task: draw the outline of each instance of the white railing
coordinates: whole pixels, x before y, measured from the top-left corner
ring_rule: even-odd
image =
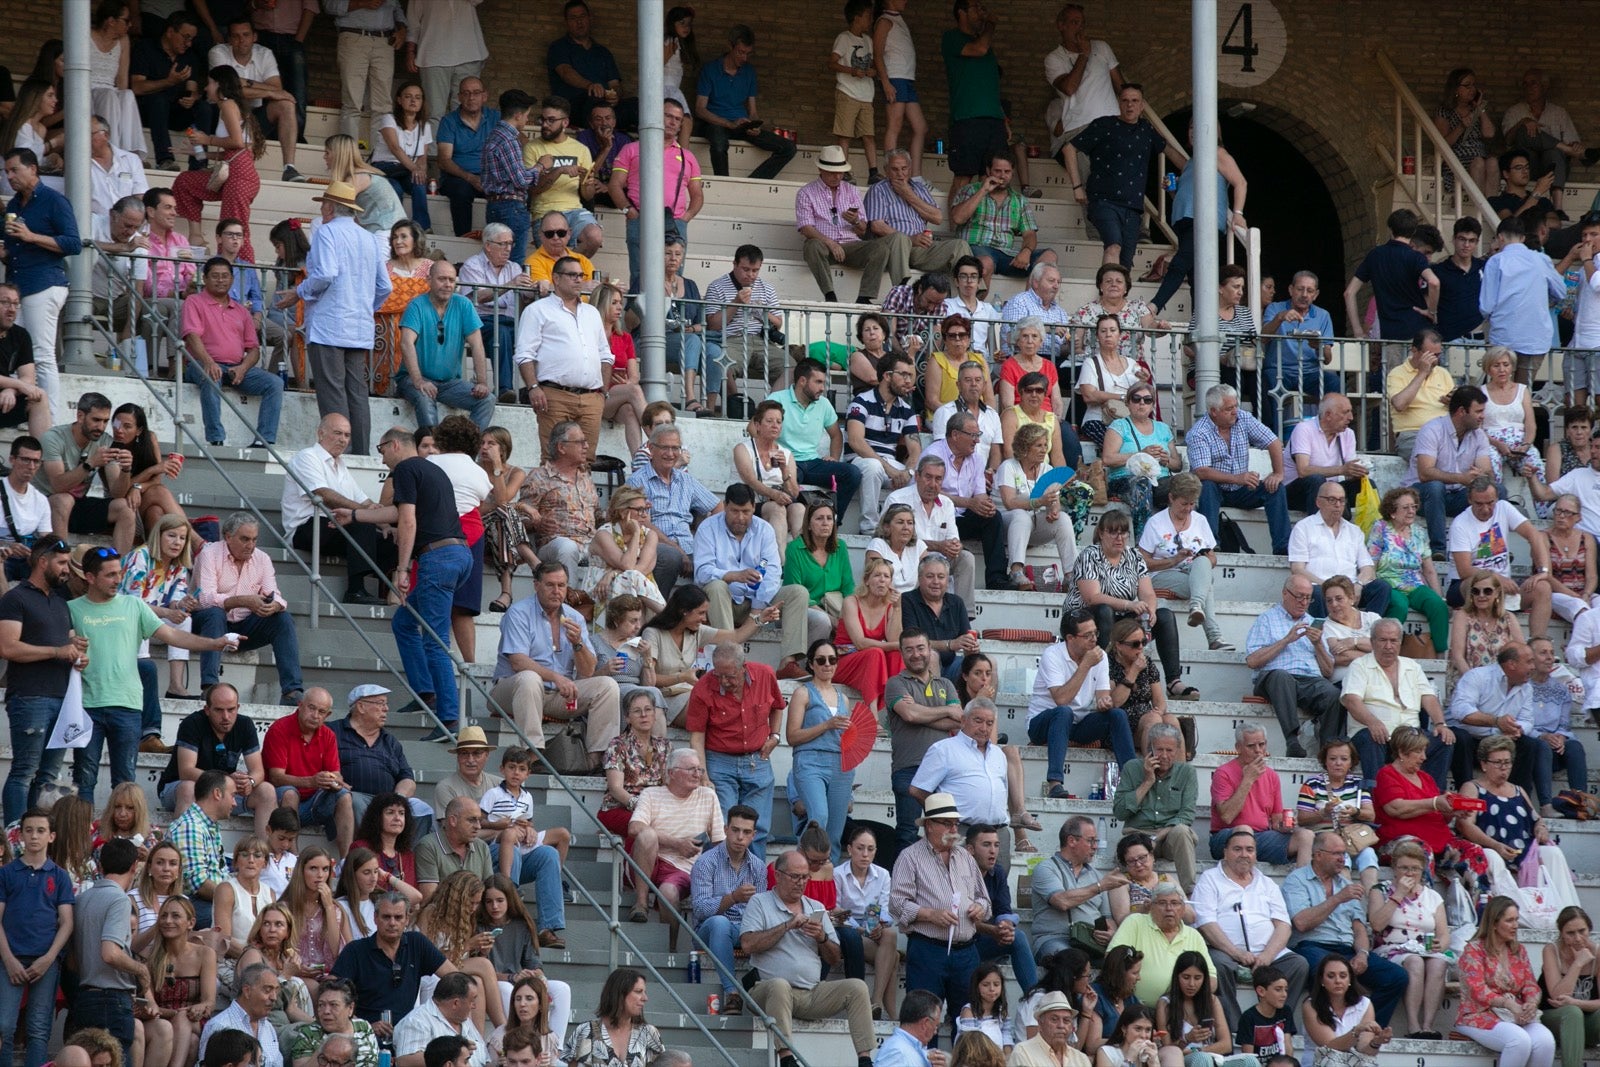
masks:
[[[1431,114],[1413,93],[1385,53],[1377,53],[1377,64],[1394,89],[1394,134],[1392,147],[1380,143],[1376,147],[1394,182],[1422,218],[1443,231],[1459,218],[1469,214],[1481,222],[1485,239],[1491,238],[1499,218],[1481,188],[1475,183],[1438,130]],[[1445,178],[1447,171],[1453,180],[1451,199],[1446,203]],[[1435,195],[1430,209],[1425,183],[1431,179]]]

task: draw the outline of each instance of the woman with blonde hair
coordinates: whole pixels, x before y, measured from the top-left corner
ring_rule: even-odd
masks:
[[[233,851],[233,873],[215,888],[213,899],[213,915],[220,948],[216,944],[220,958],[226,960],[227,979],[231,981],[233,969],[232,962],[244,953],[247,937],[263,909],[275,899],[274,891],[263,883],[261,875],[266,866],[269,850],[267,843],[263,838],[252,835],[240,839]]]
[[[879,710],[888,679],[900,673],[903,667],[898,646],[902,625],[900,592],[894,587],[894,569],[889,560],[869,555],[864,567],[862,581],[856,592],[845,598],[840,620],[833,641],[839,659],[834,676],[835,681],[860,693],[865,704],[874,711]]]
[[[129,892],[135,914],[133,939],[131,945],[133,954],[142,956],[157,937],[156,926],[161,906],[169,897],[182,892],[182,852],[169,840],[159,842],[151,846],[136,884]]]
[[[792,453],[778,442],[785,418],[783,406],[775,400],[767,399],[757,404],[746,428],[746,435],[735,444],[733,452],[734,466],[739,478],[758,495],[759,515],[772,525],[780,543],[785,545],[802,534],[807,508],[801,501],[797,470]]]
[[[192,614],[201,604],[193,594],[194,532],[183,514],[168,514],[161,517],[150,530],[146,543],[133,550],[126,558],[118,593],[136,597],[150,607],[162,622],[185,632],[191,632]],[[167,698],[187,699],[189,650],[170,645],[167,652],[168,674]],[[149,643],[147,639],[140,647],[140,659],[150,659]]]
[[[596,614],[602,614],[606,604],[612,596],[623,594],[638,595],[651,615],[660,612],[666,604],[654,577],[660,535],[650,523],[650,502],[641,489],[624,485],[611,494],[608,504],[607,522],[597,529],[589,550],[604,563],[605,569],[593,594]]]
[[[1487,398],[1482,425],[1492,450],[1490,456],[1495,483],[1504,482],[1503,467],[1509,461],[1514,472],[1544,483],[1546,473],[1543,459],[1533,444],[1535,436],[1535,416],[1529,387],[1515,380],[1517,357],[1508,347],[1496,346],[1487,349],[1482,358],[1483,388]],[[1537,508],[1542,517],[1548,517],[1548,505]]]
[[[365,162],[360,153],[359,145],[355,138],[345,134],[335,134],[325,140],[324,161],[331,182],[344,182],[356,189],[356,201],[361,210],[356,218],[360,226],[375,234],[388,233],[397,223],[406,220],[406,215],[392,184],[382,171]]]
[[[483,514],[486,557],[494,567],[501,583],[501,594],[490,605],[490,612],[502,613],[507,611],[512,600],[512,581],[517,565],[525,563],[532,569],[539,561],[531,542],[529,531],[530,516],[537,516],[536,510],[519,498],[528,471],[510,462],[513,451],[513,441],[510,432],[502,426],[490,426],[483,431],[478,459],[479,464],[489,476],[492,492]]]
[[[1524,641],[1522,628],[1516,617],[1505,609],[1504,593],[1499,574],[1474,567],[1462,577],[1460,587],[1464,605],[1451,617],[1448,659],[1447,686],[1452,689],[1462,674],[1471,669],[1494,662],[1497,653],[1505,644]]]
[[[640,383],[640,366],[632,336],[627,331],[623,322],[625,299],[622,290],[610,282],[598,286],[590,296],[590,305],[599,311],[614,360],[610,379],[603,385],[605,395],[602,418],[623,428],[629,451],[634,452],[644,443],[642,420],[646,402]]]
[[[1518,941],[1519,904],[1507,896],[1494,896],[1481,914],[1475,937],[1469,941],[1458,961],[1461,984],[1461,997],[1455,1028],[1468,1038],[1499,1054],[1500,1067],[1552,1067],[1555,1053],[1555,1037],[1539,1019],[1541,992],[1526,947]]]
[[[439,883],[437,891],[424,903],[416,915],[416,928],[458,969],[477,978],[485,991],[497,990],[497,977],[490,958],[495,939],[489,931],[478,931],[477,917],[484,892],[484,882],[476,875],[464,869],[452,872]],[[504,1026],[506,1019],[502,999],[497,995],[484,995],[474,1008],[474,1021],[481,1033],[487,1033],[491,1026]]]
[[[994,478],[994,493],[1000,505],[1008,551],[1012,588],[1028,590],[1035,588],[1025,572],[1028,547],[1053,541],[1058,555],[1062,580],[1071,573],[1077,556],[1076,532],[1071,517],[1063,510],[1061,486],[1053,486],[1040,496],[1034,496],[1034,486],[1052,470],[1048,458],[1051,448],[1050,432],[1041,424],[1031,423],[1018,428],[1012,440],[1012,456],[1001,464]]]
[[[217,956],[209,946],[193,938],[196,920],[195,908],[187,897],[174,894],[161,907],[157,923],[158,939],[148,959],[156,1012],[171,1024],[173,1032],[171,1055],[165,1067],[185,1067],[192,1062],[191,1052],[197,1047],[202,1027],[212,1013],[218,987]],[[163,1067],[147,1061],[147,1067]]]
[[[144,792],[137,782],[124,782],[113,788],[106,805],[95,825],[94,849],[98,851],[103,842],[116,838],[124,838],[133,841],[140,854],[141,860],[146,860],[151,843],[151,824]]]
[[[281,1028],[291,1022],[302,1023],[313,1021],[313,1001],[306,978],[320,976],[320,971],[314,975],[305,968],[295,946],[297,933],[293,912],[285,901],[277,901],[263,907],[246,940],[246,948],[237,963],[236,973],[242,973],[255,963],[265,963],[277,973],[281,979],[280,994],[267,1015],[275,1028]]]

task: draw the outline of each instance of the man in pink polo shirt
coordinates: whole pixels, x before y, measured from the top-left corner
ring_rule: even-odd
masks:
[[[234,267],[228,259],[217,255],[205,263],[202,276],[204,289],[184,299],[182,314],[182,333],[187,351],[183,377],[186,382],[199,387],[203,422],[208,444],[225,445],[225,434],[221,416],[221,387],[231,387],[246,395],[261,397],[256,428],[256,443],[275,444],[281,408],[283,380],[259,367],[260,346],[250,308],[230,297]]]
[[[700,168],[695,156],[677,143],[685,110],[677,101],[669,99],[664,102],[664,132],[663,181],[667,233],[677,232],[687,246],[687,225],[702,209],[704,198]],[[639,288],[640,143],[635,141],[622,148],[613,163],[608,191],[613,204],[625,208],[630,281],[629,292],[637,292]]]
[[[1215,769],[1211,782],[1211,818],[1210,851],[1214,859],[1222,860],[1231,829],[1245,825],[1255,831],[1258,854],[1264,862],[1287,863],[1292,853],[1298,866],[1310,863],[1314,836],[1310,830],[1286,825],[1284,819],[1285,802],[1279,777],[1269,764],[1266,729],[1259,724],[1247,723],[1236,728],[1236,757]]]

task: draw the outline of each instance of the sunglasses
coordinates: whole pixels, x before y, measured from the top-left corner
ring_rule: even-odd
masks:
[[[86,553],[87,557],[100,561],[120,559],[120,553],[113,548],[107,547],[97,547]]]
[[[1154,397],[1147,395],[1137,395],[1128,397],[1128,403],[1135,404],[1154,403]]]
[[[955,339],[967,339],[971,335],[966,331],[952,330],[945,333],[946,340]]]
[[[1484,587],[1480,588],[1475,588],[1471,591],[1474,596],[1490,596],[1496,593],[1497,589],[1493,587]]]
[[[1121,642],[1122,646],[1135,649],[1141,649],[1145,647],[1148,642],[1145,640],[1131,640]]]
[[[437,322],[436,342],[441,346],[445,343],[445,325],[442,319]]]
[[[838,656],[819,655],[811,659],[812,666],[826,666],[838,664]]]
[[[568,236],[569,230],[565,229],[553,230],[547,229],[542,231],[544,237],[549,238],[555,238],[559,237],[564,238]]]

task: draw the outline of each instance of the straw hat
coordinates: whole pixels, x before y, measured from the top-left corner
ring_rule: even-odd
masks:
[[[961,819],[955,799],[948,793],[940,792],[929,795],[924,804],[924,812],[917,822],[924,823],[929,820],[946,819]]]
[[[344,182],[335,181],[329,183],[323,196],[313,198],[314,202],[321,203],[325,202],[333,204],[360,212],[364,210],[356,201],[356,191],[352,185]]]
[[[819,171],[841,173],[849,173],[851,169],[845,150],[837,144],[824,146],[818,157],[817,164]]]
[[[495,747],[487,741],[486,733],[482,727],[475,725],[470,725],[461,729],[457,736],[457,744],[449,751],[456,753],[463,751],[492,751]]]

